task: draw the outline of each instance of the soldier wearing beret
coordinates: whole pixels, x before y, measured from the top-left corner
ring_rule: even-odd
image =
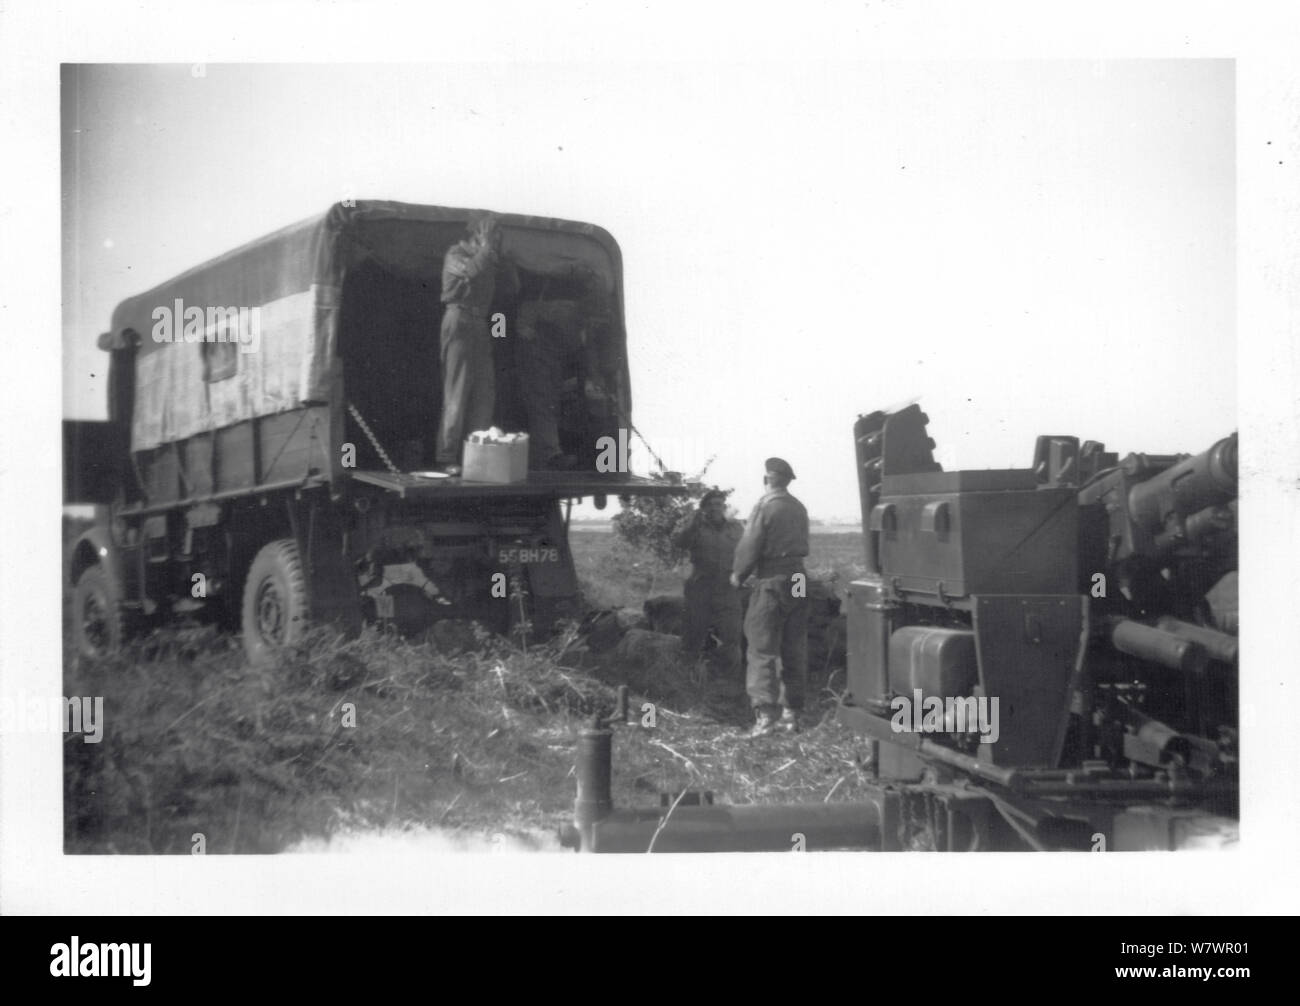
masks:
[[[798,726],[797,714],[803,708],[807,678],[807,639],[808,605],[803,561],[809,551],[809,520],[805,506],[786,489],[795,476],[791,466],[782,458],[766,459],[764,484],[768,489],[755,506],[736,551],[730,583],[738,588],[751,573],[755,579],[744,626],[748,650],[746,688],[756,716],[751,736],[763,736],[780,728],[792,733]]]
[[[693,569],[685,585],[683,652],[691,662],[699,658],[711,628],[719,640],[717,659],[723,673],[729,676],[739,670],[742,616],[740,597],[728,582],[735,551],[743,532],[740,522],[726,517],[726,493],[714,488],[703,495],[697,510],[683,518],[672,534],[673,545],[689,552]]]

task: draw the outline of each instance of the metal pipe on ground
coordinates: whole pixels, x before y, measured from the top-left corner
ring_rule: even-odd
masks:
[[[646,853],[653,842],[653,852],[750,852],[779,851],[880,850],[882,808],[875,802],[837,804],[818,803],[771,806],[678,806],[670,812],[666,809],[613,811],[590,827],[590,845],[584,844],[583,851],[610,853]]]
[[[611,792],[612,731],[597,717],[579,732],[575,763],[577,786],[573,824],[560,829],[561,845],[586,852],[660,852],[835,850],[840,849],[881,849],[885,797],[863,803],[843,804],[818,803],[775,806],[716,806],[677,801],[670,808],[613,810]]]

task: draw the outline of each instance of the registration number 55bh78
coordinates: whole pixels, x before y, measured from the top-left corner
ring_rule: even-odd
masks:
[[[558,547],[534,546],[521,546],[502,547],[498,549],[498,562],[503,565],[514,565],[558,563],[560,560]]]

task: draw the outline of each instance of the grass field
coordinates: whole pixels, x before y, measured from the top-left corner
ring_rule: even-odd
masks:
[[[683,666],[623,667],[591,658],[572,633],[526,650],[484,633],[473,652],[444,652],[432,641],[406,641],[372,628],[348,642],[318,631],[271,670],[247,665],[238,637],[203,626],[154,632],[112,659],[88,665],[66,652],[64,695],[104,697],[104,736],[98,745],[67,734],[64,743],[65,851],[72,853],[190,854],[200,834],[207,853],[268,853],[368,835],[453,836],[481,849],[487,837],[509,837],[514,848],[554,848],[554,830],[571,818],[573,749],[576,729],[594,713],[612,710],[617,684],[629,684],[637,722],[652,709],[654,726],[619,729],[615,743],[615,805],[657,805],[657,794],[708,788],[721,803],[843,801],[860,796],[867,777],[858,764],[862,745],[829,716],[843,682],[842,668],[812,668],[808,731],[749,742],[743,735],[748,716],[742,680],[716,680]],[[624,551],[609,532],[575,528],[573,540],[581,580],[594,606],[637,606],[650,594],[680,591],[683,572],[656,569]],[[860,538],[852,534],[817,534],[809,569],[845,583],[860,570]]]

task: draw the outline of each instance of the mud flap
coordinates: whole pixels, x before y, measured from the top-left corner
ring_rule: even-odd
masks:
[[[549,599],[572,598],[578,594],[578,585],[575,568],[568,538],[558,505],[553,503],[540,544],[559,548],[559,563],[529,563],[526,567],[529,588],[536,597]]]
[[[524,567],[531,596],[532,615],[536,628],[544,635],[548,635],[559,619],[577,619],[580,614],[579,586],[568,538],[558,503],[552,505],[541,543],[559,548],[559,562],[529,564]]]
[[[360,594],[356,570],[346,551],[346,537],[342,523],[314,499],[307,508],[296,502],[289,503],[290,519],[295,539],[304,562],[312,622],[319,625],[331,625],[350,638],[358,634],[362,625]]]

